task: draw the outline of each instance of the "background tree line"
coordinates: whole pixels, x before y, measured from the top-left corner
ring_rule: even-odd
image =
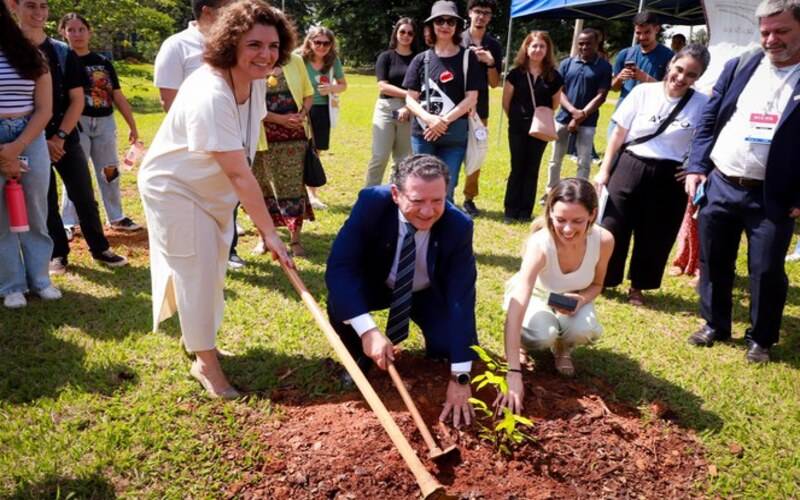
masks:
[[[162,41],[170,35],[183,29],[192,18],[190,0],[50,0],[51,33],[55,33],[56,23],[65,12],[76,11],[88,18],[94,30],[93,48],[113,53],[117,57],[133,56],[148,61],[152,61]],[[401,17],[412,17],[420,24],[429,14],[433,0],[419,2],[393,0],[276,0],[272,4],[283,8],[295,20],[301,39],[308,27],[321,23],[335,31],[340,47],[340,55],[346,65],[359,67],[371,66],[379,53],[387,47],[394,23]],[[514,20],[512,37],[512,58],[526,33],[533,29],[548,31],[553,39],[559,58],[569,54],[573,30],[573,20],[532,19],[524,21]],[[586,20],[586,27],[594,27],[606,32],[606,46],[612,54],[631,43],[632,29],[629,22]],[[510,0],[501,0],[489,29],[506,47]],[[460,13],[466,18],[466,0],[456,0]],[[417,39],[421,43],[421,28]]]

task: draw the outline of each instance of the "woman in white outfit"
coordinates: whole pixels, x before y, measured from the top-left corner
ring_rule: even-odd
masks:
[[[288,265],[292,262],[268,215],[263,196],[250,168],[265,114],[266,77],[275,65],[288,62],[295,38],[293,28],[281,11],[259,0],[238,0],[223,10],[206,41],[203,66],[192,74],[182,85],[143,162],[138,181],[149,229],[154,327],[178,311],[185,347],[197,356],[190,372],[212,397],[235,398],[239,395],[223,374],[217,356],[215,337],[223,316],[223,288],[229,249],[234,229],[232,213],[237,201],[241,201],[273,255]]]
[[[509,390],[506,395],[500,395],[496,403],[517,412],[522,408],[523,386],[520,365],[520,344],[527,350],[551,349],[554,354],[556,369],[563,375],[571,376],[575,371],[570,355],[575,346],[590,343],[601,335],[602,329],[597,319],[593,302],[602,289],[607,266],[614,244],[613,236],[606,230],[594,224],[597,216],[597,196],[593,187],[586,179],[568,178],[559,182],[549,193],[544,215],[534,222],[532,233],[527,242],[520,271],[510,280],[504,304],[507,311],[505,327],[505,346],[509,369],[507,376]],[[577,301],[577,305],[572,311],[547,304],[552,292]]]

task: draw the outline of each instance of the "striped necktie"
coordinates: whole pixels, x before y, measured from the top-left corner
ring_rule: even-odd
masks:
[[[392,343],[396,344],[408,337],[408,331],[413,289],[413,280],[416,261],[415,233],[416,229],[411,223],[405,223],[407,232],[403,239],[397,267],[396,277],[392,295],[392,299],[386,329],[386,334]]]

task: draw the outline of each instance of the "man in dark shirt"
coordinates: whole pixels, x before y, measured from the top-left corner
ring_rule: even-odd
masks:
[[[578,56],[568,57],[561,62],[559,71],[565,81],[561,95],[561,108],[556,118],[556,127],[558,138],[554,145],[549,165],[548,190],[555,186],[560,180],[561,166],[571,135],[575,133],[578,158],[577,177],[587,179],[590,173],[593,141],[599,114],[598,109],[604,103],[611,84],[611,65],[598,54],[599,35],[595,29],[587,28],[582,31],[578,38]]]
[[[486,74],[486,85],[479,89],[476,110],[484,125],[488,124],[489,108],[489,87],[496,88],[501,84],[500,67],[502,63],[502,47],[497,38],[486,31],[497,6],[497,2],[493,0],[470,0],[468,4],[468,12],[470,20],[469,30],[462,35],[462,46],[471,47]],[[480,212],[473,201],[479,193],[479,182],[480,169],[467,176],[463,192],[464,196],[463,209],[471,216],[477,216]]]
[[[83,109],[84,101],[83,88],[86,84],[86,76],[76,54],[63,43],[49,38],[44,30],[49,10],[47,0],[9,0],[26,37],[41,49],[48,59],[53,85],[53,115],[45,130],[52,165],[62,178],[69,197],[75,204],[83,235],[95,260],[110,267],[118,267],[127,265],[127,260],[111,251],[108,241],[105,237],[93,191],[87,161],[80,145],[78,132],[76,128]],[[60,216],[55,174],[51,172],[50,186],[48,196],[48,230],[54,244],[50,268],[50,274],[62,274],[66,272],[69,245]]]

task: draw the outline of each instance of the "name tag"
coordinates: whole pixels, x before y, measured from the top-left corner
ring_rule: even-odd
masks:
[[[779,121],[779,117],[777,114],[763,113],[751,113],[749,121],[749,129],[747,137],[745,139],[747,142],[759,144],[771,144],[773,137]]]

